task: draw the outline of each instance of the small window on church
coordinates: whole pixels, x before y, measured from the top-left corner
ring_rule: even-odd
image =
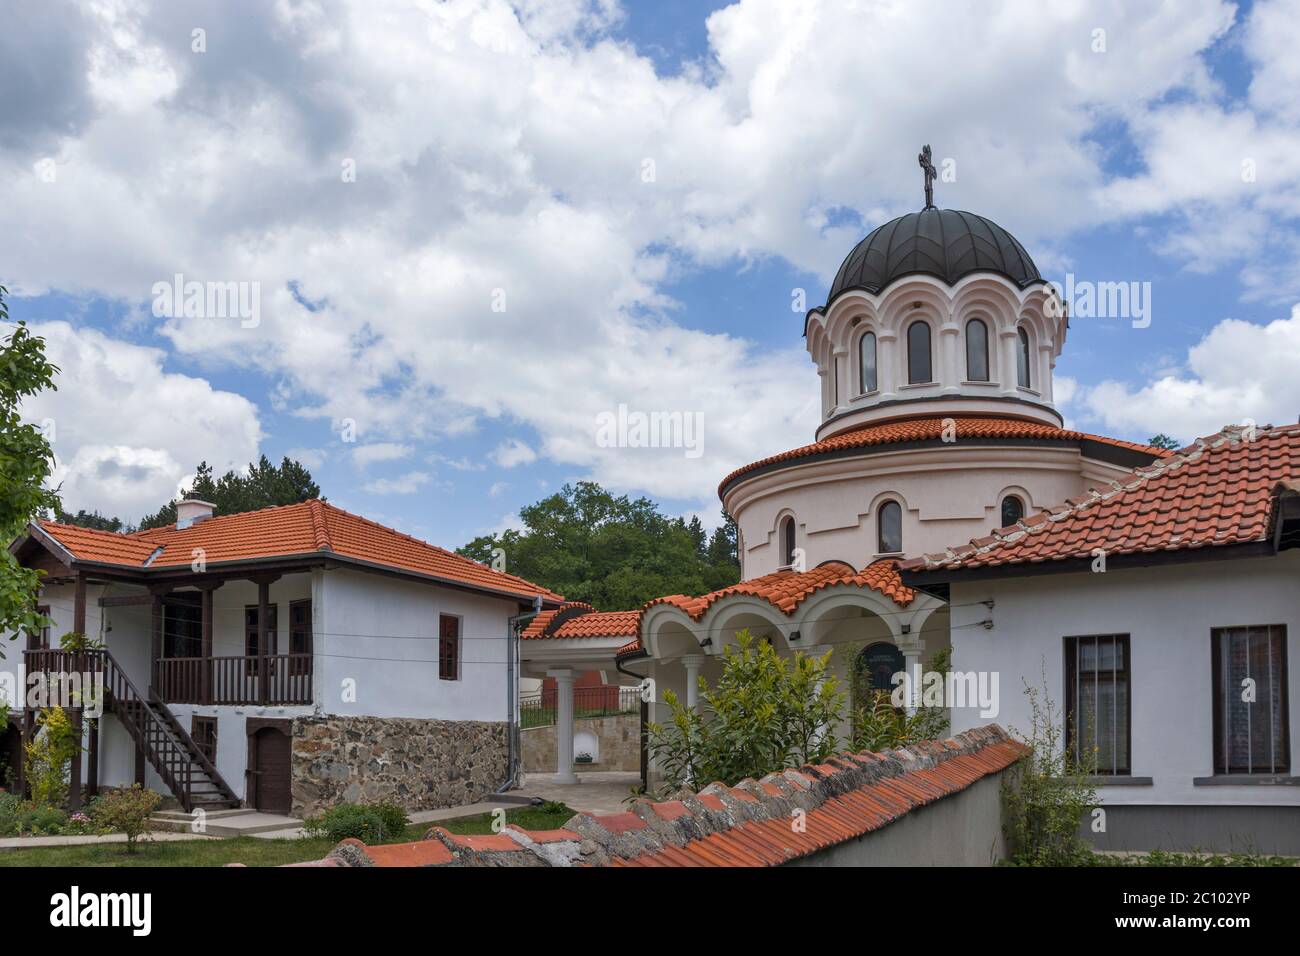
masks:
[[[794,564],[796,541],[795,521],[793,517],[788,516],[782,521],[780,534],[782,554],[782,567],[788,567]]]
[[[988,337],[987,325],[981,320],[973,319],[966,324],[966,345],[967,377],[968,381],[989,382]]]
[[[929,324],[923,321],[916,321],[909,327],[907,333],[908,355],[908,379],[910,384],[928,383],[932,381],[931,348],[931,334]]]
[[[1031,388],[1030,365],[1030,343],[1027,331],[1023,327],[1018,330],[1017,365],[1018,386],[1025,388]]]
[[[869,331],[860,338],[860,377],[862,393],[868,393],[876,390],[878,386],[876,337],[874,333]]]
[[[883,554],[902,553],[902,515],[900,503],[894,501],[887,501],[878,509],[878,552]]]
[[[1007,495],[1001,501],[1001,527],[1008,527],[1020,521],[1024,515],[1024,503],[1017,495]]]

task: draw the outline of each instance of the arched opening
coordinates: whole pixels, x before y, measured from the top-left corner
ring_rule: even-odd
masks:
[[[781,554],[781,564],[784,568],[794,565],[796,544],[796,530],[794,516],[787,516],[782,520],[780,532]]]
[[[918,384],[932,382],[931,343],[931,333],[929,324],[924,321],[916,321],[907,329],[908,359],[908,384]]]
[[[902,553],[902,510],[899,502],[890,500],[883,503],[878,510],[878,552],[882,554]]]
[[[877,390],[878,386],[877,359],[877,346],[875,332],[868,331],[860,338],[859,345],[860,371],[861,392],[865,394]]]
[[[1006,495],[1001,502],[1001,527],[1008,527],[1017,523],[1024,517],[1025,507],[1021,497],[1014,495]]]
[[[966,347],[967,381],[989,382],[989,366],[988,333],[987,325],[981,319],[971,319],[966,326]]]
[[[1017,346],[1017,380],[1020,387],[1031,388],[1030,361],[1030,343],[1029,336],[1025,328],[1021,327],[1018,331]]]

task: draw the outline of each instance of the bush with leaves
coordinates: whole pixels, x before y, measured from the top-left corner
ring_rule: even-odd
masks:
[[[365,843],[374,844],[395,840],[403,836],[410,823],[404,809],[389,803],[360,804],[344,803],[329,809],[319,816],[306,818],[304,828],[309,834],[326,836],[335,841],[351,838],[358,839]]]
[[[891,693],[887,691],[869,691],[868,703],[854,712],[852,742],[853,750],[877,751],[905,746],[923,741],[941,739],[949,730],[948,709],[940,704],[932,704],[920,707],[910,714],[903,708],[896,706]],[[951,669],[951,649],[944,649],[933,656],[926,671],[946,677]]]
[[[90,809],[90,816],[93,826],[104,832],[124,833],[127,838],[127,853],[134,853],[138,839],[152,831],[151,818],[163,800],[158,793],[134,784],[128,788],[119,788],[107,791],[95,800]]]
[[[40,806],[61,806],[68,796],[68,777],[71,761],[80,755],[80,747],[72,722],[65,709],[56,707],[42,710],[37,718],[37,728],[32,740],[25,747],[26,778],[34,801]]]
[[[665,726],[651,721],[647,728],[648,743],[670,790],[718,781],[731,784],[807,763],[823,761],[839,749],[834,730],[840,719],[845,699],[836,678],[827,674],[831,654],[814,658],[797,651],[791,659],[780,656],[768,642],[756,641],[745,629],[737,634],[737,643],[724,647],[721,675],[713,688],[701,677],[699,706],[693,710],[685,706],[671,690],[664,694],[671,718]]]
[[[1092,864],[1095,856],[1079,832],[1091,810],[1097,806],[1097,794],[1091,780],[1095,773],[1097,750],[1082,748],[1074,758],[1066,752],[1062,742],[1066,717],[1047,695],[1045,674],[1042,689],[1025,682],[1025,694],[1030,706],[1030,727],[1025,731],[1014,731],[1030,748],[1030,753],[1015,765],[1003,782],[1007,837],[1012,863],[1033,866],[1076,866]]]

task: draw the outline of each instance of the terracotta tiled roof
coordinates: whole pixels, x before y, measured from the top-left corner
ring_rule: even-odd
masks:
[[[858,571],[845,562],[833,561],[801,573],[784,569],[697,597],[673,595],[651,600],[645,607],[666,603],[676,606],[696,621],[701,620],[710,607],[719,600],[731,595],[748,595],[762,598],[787,615],[792,614],[811,595],[827,587],[846,584],[868,587],[888,597],[900,606],[905,607],[914,599],[914,591],[903,583],[897,569],[897,563],[890,559],[882,559]]]
[[[615,656],[619,658],[642,652],[643,648],[640,639],[638,638],[619,648]]]
[[[914,599],[914,590],[903,584],[893,559],[882,559],[859,571],[844,562],[832,561],[802,573],[786,570],[766,575],[700,596],[671,595],[651,600],[641,609],[615,612],[597,612],[589,605],[571,602],[558,609],[539,614],[521,636],[526,639],[639,636],[640,620],[646,609],[659,604],[670,604],[679,608],[696,621],[701,620],[710,607],[718,601],[732,595],[747,595],[762,598],[787,615],[792,614],[811,595],[825,588],[837,585],[854,585],[872,588],[888,597],[901,607],[906,607]],[[627,645],[617,653],[622,654],[632,645]]]
[[[348,840],[328,856],[341,865],[414,866],[632,866],[759,867],[783,864],[882,829],[913,810],[962,791],[982,779],[1005,770],[1029,750],[993,725],[972,730],[951,739],[877,753],[844,754],[820,765],[802,767],[728,787],[716,782],[693,796],[662,802],[639,801],[626,812],[596,815],[579,813],[558,830],[530,831],[511,825],[491,836],[457,836],[435,826],[421,843],[370,847]],[[805,828],[791,826],[794,810],[803,810]]]
[[[866,426],[748,464],[727,475],[719,484],[719,494],[736,478],[773,464],[840,451],[911,442],[944,440],[945,420],[955,422],[955,444],[959,445],[963,440],[984,442],[1000,439],[1023,440],[1049,440],[1081,443],[1086,441],[1097,442],[1160,459],[1170,453],[1162,449],[1018,419],[971,416],[909,418]]]
[[[42,521],[39,527],[71,553],[76,560],[136,569],[162,570],[188,566],[194,559],[194,549],[201,549],[209,567],[225,562],[326,554],[443,579],[463,585],[530,598],[539,594],[547,601],[560,601],[560,596],[516,576],[497,571],[455,553],[427,543],[318,500],[211,518],[179,530],[172,526],[123,535]]]
[[[902,564],[904,571],[989,567],[1091,558],[1098,549],[1108,556],[1195,549],[1264,541],[1269,538],[1273,496],[1277,484],[1300,476],[1300,426],[1264,427],[1251,432],[1234,425],[1081,497],[1027,517],[1020,522],[941,553],[925,555]]]

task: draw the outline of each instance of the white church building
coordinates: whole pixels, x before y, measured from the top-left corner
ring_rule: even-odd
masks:
[[[978,215],[929,207],[879,226],[848,253],[823,305],[807,313],[803,337],[820,376],[822,417],[812,443],[747,465],[722,479],[719,498],[738,526],[741,584],[710,594],[665,596],[632,611],[602,612],[574,603],[538,615],[522,635],[524,674],[555,677],[559,694],[558,773],[572,779],[572,679],[598,667],[654,682],[649,719],[666,719],[665,691],[695,707],[698,677],[717,678],[724,648],[745,628],[785,653],[836,650],[831,668],[857,694],[951,650],[953,668],[997,690],[992,701],[949,709],[953,732],[992,722],[1028,731],[1027,681],[1073,715],[1064,745],[1096,750],[1104,831],[1092,835],[1103,849],[1193,848],[1300,853],[1300,777],[1293,776],[1296,693],[1288,669],[1300,623],[1300,427],[1231,428],[1176,452],[1069,430],[1053,403],[1052,371],[1070,330],[1067,310],[1021,244],[1004,228]]]

